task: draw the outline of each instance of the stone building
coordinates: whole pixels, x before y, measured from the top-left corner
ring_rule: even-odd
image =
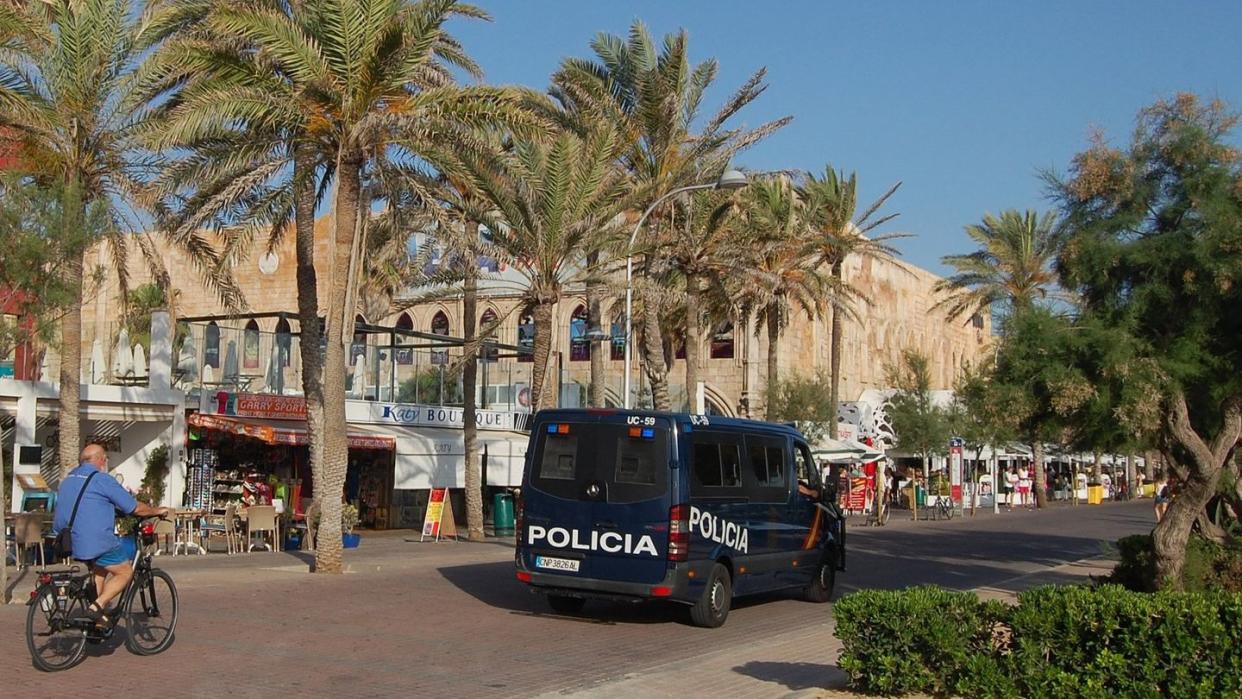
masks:
[[[983,316],[952,322],[931,309],[936,275],[911,265],[853,258],[845,264],[845,278],[867,302],[856,309],[857,319],[845,319],[841,400],[858,400],[867,389],[885,389],[886,368],[904,348],[916,348],[931,359],[933,389],[950,389],[963,366],[977,361],[990,342],[990,319]],[[270,349],[285,348],[287,364],[297,364],[296,351],[289,352],[288,332],[296,345],[296,284],[293,240],[290,234],[276,250],[267,254],[265,241],[256,241],[252,253],[237,262],[236,276],[249,306],[246,314],[194,324],[194,335],[200,363],[213,362],[212,378],[219,379],[229,353],[236,353],[234,373],[252,376],[250,389],[270,390],[272,381],[262,381]],[[766,373],[767,335],[752,319],[736,318],[717,326],[701,350],[703,391],[708,412],[732,415],[760,414]],[[364,353],[368,377],[355,387],[358,396],[397,401],[400,387],[419,371],[443,371],[455,350],[436,349],[423,340],[359,335],[353,357]],[[562,405],[583,402],[590,369],[585,297],[580,291],[567,293],[557,307],[553,344],[552,373],[559,367]],[[496,341],[511,345],[528,344],[533,324],[518,303],[513,270],[485,262],[479,311],[481,327],[498,322]],[[412,295],[378,313],[358,315],[366,323],[451,336],[462,335],[460,299],[411,303]],[[830,359],[829,318],[810,319],[797,313],[781,340],[779,370],[782,376],[828,369]],[[152,239],[171,277],[174,312],[179,319],[224,316],[225,310],[184,255]],[[89,356],[96,336],[105,348],[112,346],[123,311],[116,275],[112,273],[84,309],[84,356]],[[607,397],[610,404],[620,404],[623,368],[624,295],[603,303],[604,332],[612,338],[596,345],[605,355]],[[529,382],[529,363],[512,351],[499,350],[487,367],[487,403],[518,405],[521,386]],[[685,405],[684,360],[676,360],[669,376],[674,403]],[[127,263],[131,289],[150,280],[148,264],[135,253]],[[637,405],[644,405],[645,380],[636,355],[632,371]],[[284,393],[298,390],[300,384],[290,375],[281,382]],[[326,235],[318,235],[317,259],[326,259]],[[330,281],[321,273],[318,280],[321,304]],[[103,249],[96,262],[106,269],[112,265]],[[326,217],[316,224],[321,230],[329,224]],[[410,344],[409,351],[391,345]],[[290,320],[274,316],[286,312]]]

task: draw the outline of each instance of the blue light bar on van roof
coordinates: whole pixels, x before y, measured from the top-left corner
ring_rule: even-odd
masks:
[[[550,423],[547,427],[547,434],[569,434],[569,425],[567,424]]]
[[[655,430],[652,428],[644,428],[642,431],[642,437],[649,439],[654,438],[655,434]]]

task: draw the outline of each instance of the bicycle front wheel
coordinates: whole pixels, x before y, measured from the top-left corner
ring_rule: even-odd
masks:
[[[126,614],[127,629],[126,646],[129,651],[138,655],[155,655],[165,650],[172,644],[178,616],[178,595],[171,576],[161,570],[151,570],[136,583],[136,588],[130,598]]]
[[[36,592],[35,598],[29,603],[26,627],[26,640],[33,664],[45,673],[69,669],[80,663],[85,658],[86,632],[84,627],[70,625],[69,620],[74,612],[85,613],[79,601],[69,598],[70,603],[60,606],[66,599],[58,597],[56,589],[50,586],[42,586]]]

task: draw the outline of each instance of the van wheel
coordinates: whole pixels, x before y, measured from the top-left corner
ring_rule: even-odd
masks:
[[[558,614],[567,615],[573,615],[579,613],[583,608],[586,600],[582,598],[548,594],[547,601],[551,609]]]
[[[835,583],[836,564],[831,556],[827,556],[819,564],[814,577],[804,590],[804,600],[815,603],[824,603],[830,601]]]
[[[691,608],[690,613],[691,620],[694,625],[707,628],[717,628],[725,622],[730,611],[732,598],[731,579],[727,568],[717,562],[713,567],[702,596]]]

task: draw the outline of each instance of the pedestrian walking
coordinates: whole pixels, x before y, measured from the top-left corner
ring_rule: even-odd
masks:
[[[1161,477],[1155,485],[1154,511],[1157,524],[1161,521],[1166,511],[1171,500],[1171,485],[1169,480],[1163,473]]]
[[[1017,485],[1019,504],[1028,509],[1032,509],[1033,505],[1031,496],[1032,484],[1029,471],[1025,466],[1021,466],[1018,470],[1017,475]]]
[[[1014,501],[1017,496],[1017,488],[1019,480],[1016,468],[1011,466],[1005,476],[1005,481],[1006,501],[1007,511],[1012,511]]]

